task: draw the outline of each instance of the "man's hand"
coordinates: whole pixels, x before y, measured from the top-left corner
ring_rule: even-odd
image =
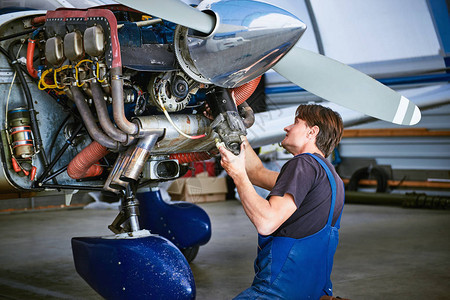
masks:
[[[221,160],[221,164],[225,171],[236,181],[245,178],[247,175],[245,168],[245,144],[241,142],[241,150],[239,155],[237,156],[228,150],[226,148],[224,145],[219,143],[218,147],[222,157]]]

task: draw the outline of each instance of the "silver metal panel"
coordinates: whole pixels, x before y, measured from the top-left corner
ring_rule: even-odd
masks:
[[[186,115],[182,114],[176,115],[174,113],[171,117],[174,124],[184,133],[191,136],[206,134],[205,138],[193,139],[189,139],[181,135],[169,122],[164,115],[138,117],[143,129],[146,130],[158,129],[165,128],[165,133],[163,139],[156,143],[151,152],[152,155],[156,155],[172,153],[176,153],[191,152],[191,149],[195,149],[200,152],[204,151],[208,151],[215,147],[215,138],[219,136],[209,128],[210,120],[201,115]]]
[[[42,141],[46,152],[48,153],[48,146],[50,145],[55,133],[55,128],[58,128],[68,114],[62,107],[58,105],[52,97],[44,91],[39,90],[36,84],[28,84],[33,99],[34,107],[37,113],[37,119],[40,130]],[[0,103],[0,116],[5,116],[9,89],[11,92],[8,103],[8,110],[27,105],[22,87],[17,76],[13,83],[14,72],[10,67],[8,62],[4,56],[0,54]],[[18,186],[26,189],[30,188],[32,183],[29,178],[14,172],[11,166],[10,160],[6,160],[6,168],[9,176]],[[55,166],[53,170],[57,170],[67,165],[70,161],[80,150],[86,146],[86,140],[75,147],[69,147],[67,152]],[[23,21],[14,19],[6,26],[1,27],[0,34],[8,35],[16,32],[23,31]],[[0,191],[5,192],[14,190],[8,183],[7,176],[1,169],[0,174]],[[37,167],[37,177],[39,177],[44,169],[44,164],[39,153],[33,158],[33,165]],[[84,185],[69,178],[66,171],[58,176],[58,183],[63,184],[69,182],[75,184]],[[59,134],[57,140],[56,145],[62,145],[66,142],[63,134]],[[6,144],[4,147],[5,154],[9,157],[9,150]],[[59,149],[56,146],[53,150],[53,157]],[[25,75],[26,82],[31,82],[30,77]],[[1,42],[4,48],[7,42]],[[3,122],[0,129],[4,129]]]

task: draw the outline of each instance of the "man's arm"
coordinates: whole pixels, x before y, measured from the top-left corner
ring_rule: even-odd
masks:
[[[239,156],[236,156],[223,147],[218,147],[222,157],[221,164],[227,172],[233,179],[238,191],[244,210],[249,218],[256,228],[259,234],[264,235],[268,235],[272,233],[292,215],[297,208],[292,195],[286,193],[283,197],[277,196],[271,196],[268,201],[258,195],[255,190],[246,172],[246,153],[244,142],[241,147],[241,152]]]
[[[245,152],[246,159],[245,160],[245,168],[251,183],[267,190],[271,190],[274,186],[279,173],[268,169],[263,166],[262,162],[249,143],[246,137],[244,137],[243,141]]]

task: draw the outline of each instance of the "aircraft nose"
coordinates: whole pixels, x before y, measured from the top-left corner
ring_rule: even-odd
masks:
[[[198,81],[209,83],[228,88],[232,88],[243,84],[259,76],[268,70],[293,47],[306,29],[306,25],[294,15],[278,7],[263,2],[239,0],[219,1],[207,1],[200,2],[198,9],[216,16],[217,23],[212,33],[206,37],[195,36],[195,33],[187,29],[175,35],[175,42],[177,50],[177,56],[182,67],[189,64],[188,70],[184,69],[189,74],[193,69]]]

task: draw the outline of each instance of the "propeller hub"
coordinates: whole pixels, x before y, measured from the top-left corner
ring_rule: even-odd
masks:
[[[212,84],[227,88],[233,88],[241,85],[261,75],[268,70],[290,50],[298,40],[306,29],[306,25],[292,14],[278,7],[263,2],[240,0],[219,1],[205,0],[196,8],[208,14],[215,13],[217,22],[214,30],[207,36],[200,36],[196,31],[179,26],[176,31],[174,40],[177,58],[181,66],[187,74],[197,81],[208,84]]]

